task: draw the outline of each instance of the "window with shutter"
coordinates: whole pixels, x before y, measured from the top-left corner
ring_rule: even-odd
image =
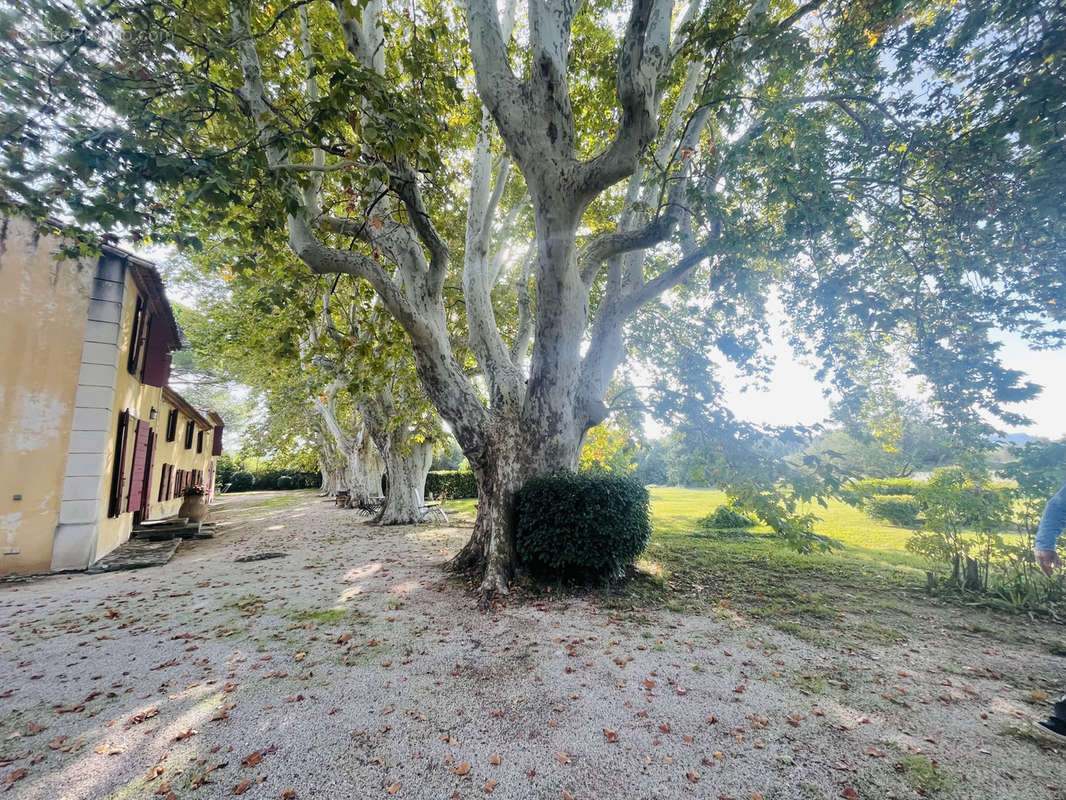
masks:
[[[145,420],[136,420],[135,432],[130,471],[129,493],[124,511],[130,512],[142,510],[142,501],[144,496],[145,476],[148,460],[149,435],[151,431],[149,422]]]
[[[178,409],[173,409],[168,412],[166,431],[166,442],[172,442],[175,440],[178,421]]]
[[[121,512],[121,500],[124,488],[126,444],[129,424],[129,410],[124,410],[119,415],[116,434],[112,478],[108,502],[108,518],[118,517]]]
[[[136,374],[140,360],[143,342],[146,332],[147,312],[145,302],[141,296],[137,295],[127,362],[128,371],[132,374]]]
[[[195,428],[193,421],[189,421],[186,425],[184,445],[185,449],[191,449],[192,447]]]
[[[165,495],[167,487],[168,465],[163,462],[161,469],[157,497],[157,502],[161,502],[165,499]]]
[[[173,482],[175,465],[170,464],[167,476],[166,495],[166,499],[168,500],[172,499]]]
[[[198,454],[203,452],[203,447],[204,433],[202,430],[197,432],[197,436],[196,451]]]

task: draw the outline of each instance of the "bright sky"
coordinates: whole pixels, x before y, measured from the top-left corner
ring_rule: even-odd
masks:
[[[814,424],[826,418],[829,412],[829,402],[824,393],[824,387],[815,379],[814,371],[795,358],[779,325],[774,325],[773,346],[776,357],[776,364],[769,388],[763,391],[734,389],[726,391],[727,403],[737,416],[748,421],[776,425]],[[1010,429],[1007,433],[1021,433],[1053,439],[1066,438],[1066,354],[1062,351],[1032,351],[1016,336],[1005,334],[1002,338],[1004,345],[1002,352],[1006,365],[1027,373],[1028,379],[1044,387],[1042,392],[1032,401],[1015,405],[1012,409],[1030,418],[1033,425]],[[738,379],[729,383],[738,386],[742,382]]]

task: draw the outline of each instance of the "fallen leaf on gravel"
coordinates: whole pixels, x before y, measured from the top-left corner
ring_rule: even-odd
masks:
[[[603,729],[603,733],[606,741],[609,743],[614,743],[618,742],[618,736],[616,731],[608,729]]]
[[[178,733],[175,737],[175,741],[182,741],[191,737],[197,734],[197,731],[194,729],[188,729]]]
[[[290,788],[285,790],[284,790],[280,796],[280,800],[296,800],[297,796],[296,791]]]
[[[663,733],[669,733],[671,729],[669,723],[663,723],[658,726],[660,731]]]
[[[402,783],[397,782],[389,786],[387,790],[390,795],[394,795],[398,793],[402,787]]]
[[[656,682],[652,680],[648,679],[644,679],[643,684],[646,689],[652,689],[656,686]]]
[[[450,768],[450,773],[461,776],[468,774],[471,770],[471,766],[469,762],[464,761],[457,765]]]
[[[886,754],[885,751],[873,746],[868,746],[865,751],[868,756],[876,758],[880,758],[885,757]]]
[[[788,717],[788,722],[791,726],[795,727],[799,727],[800,722],[802,718],[797,714],[793,714]]]
[[[694,771],[686,772],[686,777],[690,783],[694,784],[698,782],[701,777],[699,773]]]
[[[258,765],[262,760],[263,751],[259,750],[252,753],[242,759],[242,764],[249,767]]]
[[[28,737],[36,735],[45,729],[45,726],[30,721],[25,723],[22,734]]]
[[[27,771],[25,768],[21,768],[11,773],[5,778],[4,783],[3,791],[6,791],[11,788],[14,783],[21,779],[26,775]]]
[[[847,785],[841,792],[841,796],[849,800],[857,800],[858,795],[855,789]]]
[[[297,653],[294,660],[298,662],[302,661],[306,656],[308,654],[304,651],[302,651]]]
[[[746,688],[745,685],[739,685],[734,688],[733,692],[739,694],[744,692]]]
[[[491,794],[494,790],[498,784],[495,780],[490,780],[482,789],[483,793],[487,794]]]
[[[167,795],[170,791],[170,782],[165,782],[159,786],[155,793],[157,795]]]
[[[562,800],[575,800],[574,796],[570,794],[567,790],[563,789],[562,792]]]
[[[763,795],[758,792],[752,792],[750,795],[750,800],[763,800]]]
[[[490,756],[489,761],[491,765],[497,766],[501,764],[501,757],[499,753],[495,753]]]
[[[571,758],[570,754],[564,751],[560,751],[555,754],[555,758],[558,762],[562,764],[567,765],[571,764]]]
[[[151,781],[157,778],[163,774],[166,768],[161,764],[157,764],[150,768],[146,777],[146,781]]]
[[[113,755],[122,753],[126,749],[122,746],[115,746],[107,744],[103,744],[95,747],[93,753],[108,755]]]
[[[251,785],[249,779],[245,779],[237,783],[233,788],[233,794],[240,795],[244,793]]]
[[[153,707],[130,717],[127,721],[127,726],[132,726],[143,722],[150,718],[151,718],[158,714],[159,708]]]

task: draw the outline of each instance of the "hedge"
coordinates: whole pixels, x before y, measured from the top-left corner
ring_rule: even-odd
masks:
[[[255,490],[268,490],[298,488],[316,488],[321,486],[321,474],[317,472],[305,472],[278,470],[270,470],[255,474],[244,471],[240,471],[234,474],[230,481],[231,485],[229,493]]]
[[[478,492],[476,480],[472,472],[454,470],[450,471],[432,471],[427,474],[425,489],[427,495],[431,493],[436,497],[440,497],[442,493],[450,499],[478,498]]]
[[[610,474],[564,473],[534,478],[525,484],[515,497],[515,535],[518,554],[531,573],[544,577],[558,577],[582,580],[617,577],[626,565],[632,563],[647,546],[651,533],[648,511],[649,496],[645,486],[630,478]]]
[[[921,504],[916,496],[897,494],[895,495],[874,495],[866,499],[864,507],[869,515],[903,527],[914,528],[920,527],[919,517],[921,510]]]
[[[925,482],[907,478],[895,478],[891,479],[865,479],[853,482],[849,488],[864,497],[870,497],[876,495],[890,496],[911,495],[916,495],[921,488],[925,486]]]

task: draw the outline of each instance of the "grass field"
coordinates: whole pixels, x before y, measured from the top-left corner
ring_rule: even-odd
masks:
[[[894,596],[898,589],[918,589],[925,584],[924,563],[904,548],[911,531],[875,521],[856,509],[837,501],[812,509],[820,519],[814,531],[837,540],[843,548],[827,552],[797,553],[763,527],[744,532],[721,532],[703,529],[698,521],[726,501],[725,494],[716,490],[650,486],[653,537],[638,566],[641,580],[631,581],[617,601],[622,606],[635,600],[663,605],[679,612],[728,608],[807,639],[817,639],[826,628],[838,626],[843,606],[853,612],[905,607]],[[458,522],[473,523],[475,512],[473,499],[448,502],[448,511]],[[865,623],[860,635],[891,639],[896,632],[882,629],[873,621]]]

